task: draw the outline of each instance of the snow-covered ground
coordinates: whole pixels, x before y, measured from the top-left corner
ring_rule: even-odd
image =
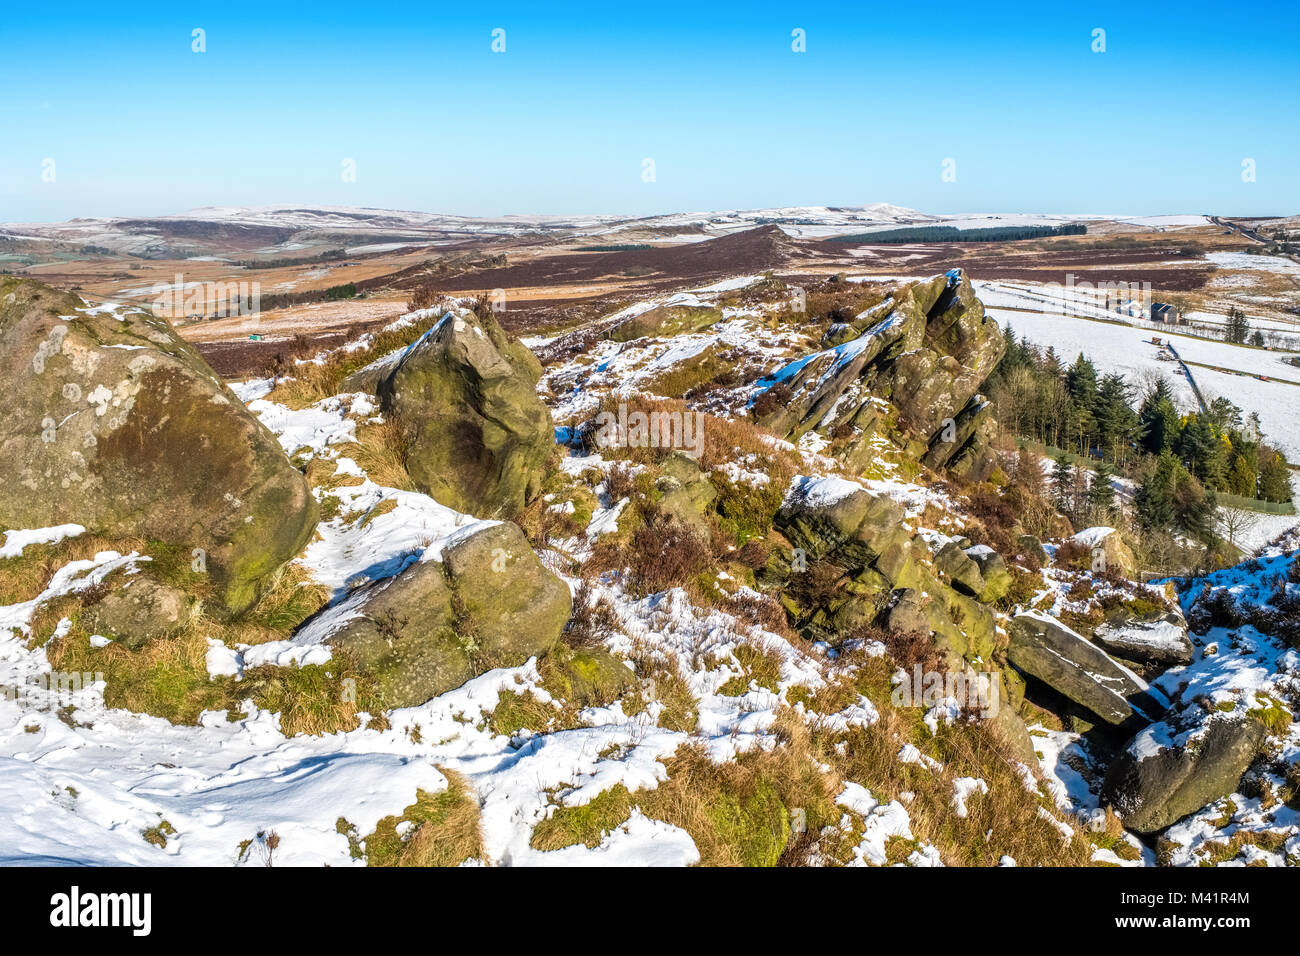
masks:
[[[1195,409],[1195,398],[1177,363],[1160,360],[1161,348],[1150,343],[1151,331],[1120,324],[1032,311],[1017,311],[986,303],[988,313],[1003,325],[1010,324],[1017,334],[1044,348],[1052,346],[1066,365],[1082,353],[1088,356],[1101,372],[1122,374],[1139,389],[1155,377],[1165,377],[1174,386],[1175,400],[1183,412]],[[1266,382],[1246,375],[1234,375],[1194,366],[1191,372],[1207,399],[1222,395],[1241,407],[1245,415],[1258,412],[1266,437],[1278,445],[1292,461],[1300,461],[1300,387],[1279,381]],[[1175,348],[1187,360],[1266,375],[1288,377],[1288,371],[1300,371],[1282,363],[1282,354],[1181,336],[1174,337]],[[1300,374],[1291,374],[1292,381],[1300,381]]]
[[[491,731],[488,719],[506,691],[551,702],[534,662],[492,671],[421,706],[388,712],[391,728],[285,738],[276,715],[245,701],[243,713],[205,713],[196,728],[106,706],[104,682],[91,674],[76,691],[41,692],[52,671],[43,649],[26,647],[23,632],[40,602],[93,587],[111,572],[139,568],[149,556],[106,552],[60,569],[39,599],[0,609],[0,688],[0,743],[0,863],[265,865],[267,849],[257,834],[276,834],[276,865],[357,865],[348,837],[337,828],[341,816],[362,836],[415,802],[418,790],[437,794],[449,785],[442,769],[462,773],[478,798],[486,862],[504,865],[686,865],[699,861],[699,851],[685,830],[635,813],[594,848],[578,845],[544,853],[529,846],[533,827],[560,806],[580,806],[619,783],[633,791],[657,786],[667,775],[662,762],[686,742],[701,743],[716,761],[775,744],[776,714],[791,687],[822,687],[824,659],[726,614],[694,606],[679,588],[637,600],[612,585],[597,586],[616,612],[620,628],[608,645],[616,654],[648,653],[677,668],[697,700],[698,724],[692,735],[659,727],[659,701],[637,715],[624,714],[620,703],[581,711],[577,727],[509,737]],[[350,456],[357,423],[375,412],[366,395],[339,395],[298,411],[267,400],[264,381],[236,388],[289,453],[313,454],[359,482],[330,489],[341,507],[300,559],[317,580],[335,590],[335,611],[346,612],[346,593],[363,581],[398,573],[410,562],[438,557],[444,545],[489,524],[440,505],[426,496],[373,484]],[[257,662],[293,666],[329,661],[325,634],[307,627],[290,641],[232,649],[213,639],[206,661],[212,676],[238,675]],[[888,835],[911,836],[906,808],[897,803],[880,804],[859,786],[852,802],[866,823],[858,862],[882,862]],[[742,670],[733,654],[744,643],[779,659],[781,676],[775,690],[753,684],[746,693],[721,692]],[[83,533],[78,525],[9,530],[4,554]],[[837,725],[870,724],[879,717],[870,701],[861,697],[840,713],[809,716]],[[884,481],[879,488],[921,509],[926,488]],[[610,530],[620,509],[614,506],[594,515],[588,535]],[[921,842],[912,855],[919,866],[939,863],[937,850]],[[144,834],[166,823],[166,847],[147,842]],[[961,794],[967,801],[979,786],[968,782]]]

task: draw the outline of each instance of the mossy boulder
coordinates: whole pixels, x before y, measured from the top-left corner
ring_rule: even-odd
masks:
[[[884,576],[892,583],[902,567],[910,563],[910,535],[904,526],[905,510],[886,495],[874,495],[841,479],[798,476],[775,518],[774,526],[793,546],[802,550],[810,561],[833,557],[837,563],[846,568],[867,567],[888,554],[897,570]]]
[[[603,649],[595,648],[571,648],[561,643],[555,646],[541,666],[544,688],[555,697],[580,707],[594,707],[607,706],[636,686],[635,673],[623,661]]]
[[[376,387],[384,411],[394,417],[403,433],[405,466],[417,488],[450,508],[484,517],[512,517],[541,492],[555,446],[551,414],[536,392],[541,365],[527,348],[507,335],[489,313],[448,314],[405,352]]]
[[[648,336],[666,337],[683,333],[700,331],[722,320],[721,310],[711,306],[676,304],[666,304],[634,315],[621,322],[608,332],[608,336],[612,341],[625,342]]]
[[[965,549],[965,553],[978,567],[985,587],[977,596],[983,603],[992,603],[998,601],[1008,593],[1013,583],[1013,578],[1003,558],[998,552],[987,546],[979,545]]]
[[[662,474],[656,481],[656,488],[663,494],[658,503],[660,509],[700,532],[706,534],[708,526],[705,516],[719,496],[717,489],[695,460],[679,452],[672,452],[661,466]]]
[[[0,524],[9,528],[36,528],[74,521],[107,538],[134,539],[190,554],[213,584],[209,606],[220,613],[237,614],[253,605],[283,567],[307,543],[318,515],[306,481],[291,465],[276,439],[241,403],[203,359],[163,320],[135,308],[89,308],[80,298],[31,280],[0,280],[0,369],[9,388],[9,402],[0,425]]]
[[[132,575],[81,614],[81,624],[87,630],[118,641],[134,650],[153,640],[170,636],[185,626],[193,617],[196,604],[195,599],[179,588],[156,581],[144,575]]]
[[[352,372],[343,378],[339,386],[339,393],[349,393],[362,392],[373,394],[378,391],[379,383],[390,375],[409,347],[405,346],[389,353]]]
[[[1263,746],[1268,730],[1262,723],[1247,716],[1207,710],[1194,703],[1167,719],[1149,726],[1138,733],[1111,764],[1102,789],[1102,802],[1111,804],[1120,815],[1126,828],[1142,834],[1155,833],[1234,791],[1247,768]]]
[[[935,567],[944,575],[956,590],[969,596],[977,597],[983,593],[987,586],[978,564],[955,542],[947,542],[934,557]]]
[[[352,657],[362,671],[376,678],[378,698],[386,708],[418,705],[496,667],[517,666],[552,649],[571,613],[570,589],[543,566],[516,525],[503,522],[475,532],[444,547],[440,560],[419,560],[395,576],[364,586],[304,626],[297,639],[337,646]]]

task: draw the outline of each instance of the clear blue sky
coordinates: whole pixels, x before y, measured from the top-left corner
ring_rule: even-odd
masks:
[[[0,22],[0,221],[47,221],[79,216],[171,214],[202,205],[297,203],[360,205],[459,213],[646,213],[778,205],[896,203],[935,212],[1300,213],[1300,15],[1294,2],[1202,3],[1027,3],[615,3],[559,6],[319,1],[276,9],[269,3],[9,3]],[[191,53],[192,29],[205,29],[207,53]],[[805,29],[807,53],[791,52],[792,29]],[[492,29],[506,30],[506,52],[491,52]],[[1256,160],[1256,182],[1241,181],[1245,157]],[[1106,29],[1106,53],[1091,52],[1097,27]],[[942,162],[955,159],[956,182],[941,181]],[[340,177],[344,158],[356,161],[356,182]],[[656,182],[642,182],[642,160],[656,163]],[[45,159],[55,160],[55,182],[40,181]]]

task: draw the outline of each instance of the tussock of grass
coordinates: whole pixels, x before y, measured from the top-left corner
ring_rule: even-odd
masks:
[[[740,696],[747,692],[752,682],[773,692],[777,690],[781,674],[781,658],[773,652],[765,651],[750,644],[741,644],[734,652],[734,657],[743,669],[743,674],[733,677],[719,689],[718,693],[728,696]]]
[[[907,805],[914,836],[934,845],[948,865],[996,866],[1002,855],[1009,855],[1021,865],[1088,865],[1093,846],[1079,829],[1067,845],[1055,825],[1039,816],[1040,807],[1056,813],[1047,796],[1025,790],[1014,753],[989,724],[959,722],[941,726],[934,737],[920,720],[921,709],[898,710],[884,703],[889,698],[872,695],[881,719],[870,727],[855,727],[845,732],[813,730],[813,751],[844,778],[863,785],[880,801],[899,799],[906,791],[914,795]],[[968,776],[985,780],[990,790],[967,801],[968,817],[958,817],[952,806],[953,779]],[[944,765],[937,771],[897,759],[904,744],[909,742]]]
[[[89,643],[90,635],[80,623],[82,600],[73,594],[47,603],[33,619],[31,644],[43,644],[54,670],[103,674],[105,704],[163,718],[175,724],[195,725],[203,711],[226,711],[233,715],[242,713],[242,701],[250,697],[260,708],[281,713],[281,728],[286,735],[331,733],[360,726],[359,713],[383,714],[375,697],[372,678],[361,673],[347,655],[336,649],[330,663],[306,667],[263,667],[247,671],[240,682],[230,677],[209,677],[206,661],[210,638],[220,639],[228,646],[253,645],[284,638],[327,602],[330,590],[312,581],[304,568],[291,564],[257,607],[245,617],[229,623],[211,620],[200,611],[177,633],[132,650],[117,641],[97,649]],[[58,622],[66,616],[73,624],[61,638],[50,639]],[[384,719],[378,715],[372,725],[381,726]]]
[[[349,836],[354,856],[362,855],[370,867],[417,867],[456,866],[482,857],[483,849],[478,798],[463,776],[440,766],[449,783],[447,789],[434,795],[418,790],[416,803],[407,808],[400,817],[392,816],[380,820],[375,830],[359,844],[344,819],[340,818],[339,830]],[[401,823],[412,824],[413,828],[398,832]]]
[[[34,599],[44,590],[55,573],[70,562],[90,559],[100,552],[115,551],[125,555],[135,551],[151,559],[140,564],[153,578],[180,588],[193,596],[201,598],[208,596],[212,590],[211,578],[207,574],[193,571],[192,555],[186,550],[164,542],[134,537],[111,538],[89,533],[50,544],[34,544],[26,546],[22,555],[0,561],[0,606]]]
[[[1263,831],[1238,830],[1225,841],[1208,841],[1204,845],[1205,856],[1201,864],[1217,866],[1235,859],[1249,845],[1269,853],[1276,853],[1282,850],[1290,837],[1290,833],[1284,829]]]
[[[141,832],[145,842],[165,850],[169,836],[174,836],[177,832],[171,823],[165,819]]]
[[[698,722],[698,703],[685,679],[681,675],[675,661],[640,655],[634,651],[633,657],[640,683],[637,689],[623,698],[622,705],[625,713],[634,714],[645,711],[651,702],[659,703],[658,725],[669,730],[686,733],[693,732]]]
[[[543,701],[527,690],[516,692],[508,690],[500,693],[497,705],[489,717],[488,726],[493,733],[505,736],[512,736],[522,730],[540,733],[550,730],[574,726],[575,710],[571,707],[556,708],[552,703]]]
[[[735,379],[734,370],[737,363],[722,356],[715,345],[706,349],[690,359],[681,362],[660,374],[647,384],[648,390],[654,394],[676,398],[681,398],[700,386],[719,380]]]
[[[808,722],[795,710],[781,710],[777,722],[778,745],[715,765],[700,745],[686,745],[665,763],[669,778],[653,790],[632,792],[617,786],[583,807],[559,807],[533,831],[532,846],[545,851],[579,843],[595,847],[637,807],[645,816],[678,825],[690,833],[706,865],[758,865],[848,862],[862,833],[856,820],[846,831],[839,826],[845,812],[833,803],[845,780],[861,784],[879,801],[900,800],[908,809],[914,840],[893,840],[886,849],[891,862],[903,862],[923,842],[934,846],[948,865],[994,866],[1007,854],[1023,865],[1088,865],[1095,847],[1109,848],[1123,859],[1131,859],[1136,849],[1125,839],[1117,817],[1100,834],[1085,833],[1057,811],[1042,789],[1026,790],[1017,756],[989,723],[942,723],[933,737],[923,722],[921,708],[897,709],[890,704],[890,675],[896,664],[887,657],[848,653],[824,687],[791,689],[789,701],[818,714],[836,713],[865,696],[876,704],[881,717],[873,726],[838,730]],[[746,679],[776,685],[780,662],[747,645],[736,655],[746,670]],[[979,777],[990,789],[967,799],[967,817],[959,817],[952,804],[956,777]],[[941,763],[939,770],[900,760],[898,755],[907,742]],[[1074,835],[1067,844],[1056,825],[1040,816],[1040,808],[1069,825]],[[638,694],[623,698],[625,710],[635,712]],[[806,824],[802,831],[789,825],[793,816]]]
[[[796,861],[810,850],[808,834],[839,821],[840,813],[833,805],[834,783],[808,760],[807,737],[797,719],[781,721],[782,747],[745,754],[730,762],[713,764],[702,747],[686,745],[664,763],[669,777],[654,789],[630,793],[620,784],[581,807],[559,807],[535,828],[530,842],[535,849],[552,850],[580,843],[593,848],[612,830],[627,820],[635,806],[645,815],[681,827],[691,835],[706,866],[769,866]],[[796,833],[791,819],[801,819],[806,825],[803,832]]]
[[[356,431],[357,445],[348,446],[347,453],[375,484],[412,492],[415,486],[406,468],[406,443],[399,425],[393,419],[380,423],[358,425]]]

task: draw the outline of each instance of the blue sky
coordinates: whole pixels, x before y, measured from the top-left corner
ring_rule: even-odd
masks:
[[[1300,90],[1295,3],[1162,4],[1160,13],[1134,4],[804,3],[566,4],[547,10],[512,4],[318,2],[270,10],[271,4],[12,4],[0,25],[0,221],[44,221],[94,215],[159,215],[205,205],[288,203],[359,205],[482,215],[658,212],[785,205],[895,203],[934,212],[1059,212],[1284,214],[1300,212]],[[493,28],[505,29],[506,52],[491,52]],[[194,28],[206,31],[206,53],[191,52]],[[806,53],[790,49],[795,27],[806,32]],[[1105,29],[1106,53],[1092,52],[1094,28]],[[1255,160],[1255,182],[1242,182],[1242,161]],[[642,181],[644,159],[655,162],[655,182]],[[942,180],[944,159],[954,160],[955,182]],[[355,182],[342,177],[343,160],[355,161]],[[54,182],[41,181],[45,160],[54,160]]]

